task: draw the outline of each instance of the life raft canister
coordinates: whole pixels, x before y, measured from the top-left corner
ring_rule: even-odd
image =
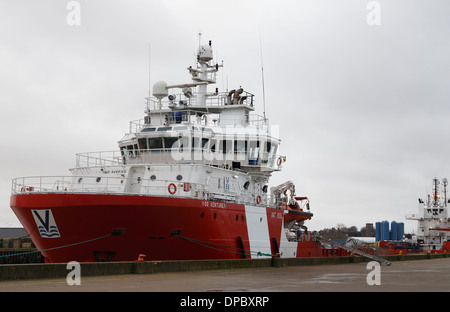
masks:
[[[168,189],[169,193],[173,195],[174,194],[176,193],[176,185],[174,183],[170,183],[168,187]]]

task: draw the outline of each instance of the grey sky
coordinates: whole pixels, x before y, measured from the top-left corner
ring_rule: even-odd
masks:
[[[271,187],[290,179],[297,184],[297,194],[309,196],[314,217],[308,225],[313,231],[340,224],[361,226],[383,220],[405,222],[406,233],[416,228],[416,223],[404,220],[404,215],[417,212],[417,197],[424,197],[430,189],[433,176],[441,179],[449,174],[450,87],[450,25],[448,1],[379,0],[381,25],[367,25],[368,0],[249,1],[180,1],[95,1],[79,0],[81,25],[69,26],[66,21],[69,1],[0,0],[0,123],[3,146],[0,158],[0,226],[20,225],[9,207],[11,181],[14,177],[40,175],[69,175],[68,168],[75,166],[75,153],[117,149],[117,142],[128,129],[128,121],[143,118],[144,100],[148,93],[149,43],[151,47],[151,81],[164,80],[170,83],[181,83],[190,80],[186,68],[193,65],[199,30],[204,41],[212,40],[216,59],[225,63],[216,86],[221,90],[242,86],[257,96],[257,112],[262,114],[262,93],[260,51],[260,34],[264,61],[266,112],[272,124],[280,126],[283,153],[288,156],[283,171],[273,175]]]

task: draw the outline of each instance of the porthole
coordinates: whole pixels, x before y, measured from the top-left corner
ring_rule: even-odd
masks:
[[[213,216],[215,220],[217,217],[217,213],[214,213],[214,216]]]
[[[96,181],[98,184],[101,180],[101,177],[97,177]]]
[[[176,179],[179,181],[181,181],[183,177],[181,175],[177,175]]]
[[[153,174],[150,178],[151,181],[155,181],[156,180],[156,176],[154,175]]]
[[[78,180],[79,185],[82,181],[84,179],[80,177]]]

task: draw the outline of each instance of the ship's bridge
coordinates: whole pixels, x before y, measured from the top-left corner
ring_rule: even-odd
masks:
[[[123,164],[134,164],[151,163],[155,164],[186,163],[200,163],[227,168],[248,171],[255,171],[263,168],[268,172],[279,170],[281,163],[277,154],[280,141],[277,137],[259,127],[251,126],[231,126],[221,127],[217,125],[205,125],[201,123],[172,123],[165,125],[158,126],[150,125],[141,127],[140,131],[128,134],[119,142],[122,160]]]

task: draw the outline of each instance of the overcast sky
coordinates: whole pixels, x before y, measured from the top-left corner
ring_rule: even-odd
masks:
[[[273,174],[270,187],[291,179],[296,183],[298,195],[309,196],[314,217],[307,225],[312,231],[341,224],[360,227],[383,220],[403,222],[408,233],[416,229],[416,223],[404,220],[405,215],[417,212],[417,198],[430,193],[432,178],[450,177],[448,140],[450,131],[450,2],[446,0],[379,0],[372,4],[366,0],[311,0],[303,1],[227,0],[125,1],[79,0],[79,19],[73,19],[74,8],[65,0],[0,0],[0,122],[2,149],[0,156],[0,226],[21,226],[9,207],[11,180],[16,177],[43,175],[70,175],[68,169],[75,166],[75,154],[81,152],[115,150],[119,139],[128,131],[128,121],[144,117],[144,101],[149,89],[149,44],[150,48],[150,84],[162,79],[169,83],[184,83],[190,80],[186,68],[193,64],[200,31],[204,42],[212,40],[216,60],[225,62],[216,87],[223,91],[241,86],[257,96],[257,113],[262,114],[262,84],[260,50],[261,37],[264,68],[266,112],[271,124],[280,126],[281,152],[288,156],[283,171]]]

